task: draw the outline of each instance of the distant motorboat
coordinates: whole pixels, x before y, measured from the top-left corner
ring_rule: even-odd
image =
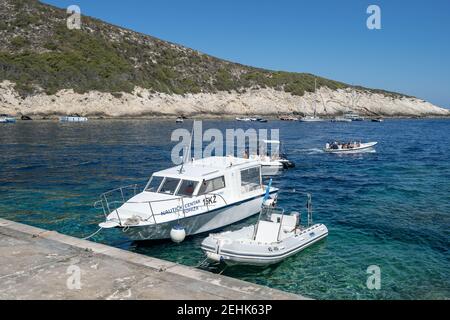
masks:
[[[292,116],[281,116],[278,118],[282,121],[299,121],[299,118]]]
[[[261,163],[261,172],[262,176],[273,176],[281,174],[283,170],[295,167],[295,162],[288,160],[286,155],[281,152],[281,142],[278,140],[263,140],[260,145],[258,154],[250,155],[249,159],[256,160]],[[269,155],[269,145],[270,147],[270,153],[273,155]]]
[[[243,118],[237,117],[236,119],[237,121],[248,122],[252,121],[251,118]]]
[[[313,116],[306,116],[308,117],[304,117],[298,120],[301,122],[321,122],[325,121],[325,120],[319,117]]]
[[[257,116],[255,117],[250,118],[250,121],[255,122],[259,122],[263,123],[268,122],[267,120],[262,118],[262,117]]]
[[[176,119],[176,123],[183,123],[184,121],[184,119],[180,117]]]
[[[358,152],[362,150],[374,148],[373,147],[378,144],[378,142],[374,142],[362,143],[358,142],[346,143],[342,143],[334,142],[332,143],[327,143],[324,149],[322,149],[326,152],[331,153],[351,153]]]
[[[348,113],[344,115],[344,116],[345,119],[349,119],[351,121],[364,121],[364,117],[363,117],[358,114],[354,113]]]
[[[16,118],[12,117],[0,117],[0,123],[14,123],[16,122]]]
[[[382,122],[385,120],[382,118],[374,118],[370,120],[373,122]]]
[[[61,122],[87,122],[88,120],[88,118],[79,116],[63,116],[59,118],[60,123]]]
[[[332,119],[331,118],[331,122],[352,122],[352,120],[347,118],[341,117],[337,117]]]

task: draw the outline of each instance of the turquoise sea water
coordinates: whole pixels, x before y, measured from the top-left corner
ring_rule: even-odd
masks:
[[[296,123],[273,121],[266,124],[252,124],[230,121],[203,121],[204,128],[278,128],[286,150],[297,167],[276,178],[274,182],[282,191],[279,196],[279,205],[290,210],[299,209],[304,213],[305,197],[299,193],[309,192],[313,194],[315,221],[325,223],[331,231],[327,239],[271,268],[262,269],[245,267],[222,268],[210,267],[211,271],[280,289],[321,299],[450,299],[450,120],[388,120],[383,123],[360,122],[346,123]],[[80,237],[86,236],[97,230],[97,223],[103,220],[103,214],[91,208],[100,193],[122,185],[137,183],[143,186],[152,172],[171,166],[170,154],[173,144],[169,142],[172,130],[180,126],[171,121],[129,120],[111,121],[93,121],[77,124],[62,124],[55,122],[20,122],[10,125],[0,125],[0,217],[41,227]],[[136,243],[130,241],[118,230],[107,231],[103,230],[93,240],[137,252],[194,266],[205,258],[198,247],[205,235],[191,237],[179,246],[168,241]],[[319,150],[330,139],[356,139],[379,142],[375,153],[344,155],[325,154]],[[366,287],[367,269],[372,264],[381,268],[381,290],[370,290]],[[235,228],[250,224],[255,217],[230,227]],[[190,129],[192,123],[186,122],[181,126]]]

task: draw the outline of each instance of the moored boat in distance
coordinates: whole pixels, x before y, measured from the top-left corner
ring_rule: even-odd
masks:
[[[331,118],[331,122],[352,122],[352,120],[347,118],[341,117],[336,117],[332,119]]]
[[[176,119],[176,123],[183,123],[184,121],[185,120],[181,117],[179,117]]]
[[[315,116],[305,116],[307,117],[303,117],[298,120],[301,122],[321,122],[325,121],[325,119]]]
[[[88,118],[87,117],[75,116],[61,116],[60,118],[59,116],[59,121],[62,122],[87,122],[88,120]]]
[[[96,207],[102,209],[105,215],[105,222],[99,224],[103,229],[119,228],[130,238],[134,240],[140,240],[173,239],[173,234],[183,231],[185,235],[193,235],[221,228],[247,218],[260,212],[262,200],[265,194],[265,187],[262,183],[261,168],[259,161],[233,157],[210,157],[196,160],[174,167],[154,173],[143,190],[137,194],[136,186],[119,188],[101,195],[100,200],[95,203]],[[269,194],[276,194],[278,189],[270,188]]]
[[[0,123],[14,123],[16,122],[16,118],[14,117],[2,116],[4,117],[0,117]]]
[[[286,155],[281,152],[281,142],[278,140],[263,140],[260,144],[258,154],[250,155],[249,159],[259,161],[261,165],[261,172],[262,176],[273,176],[281,174],[283,170],[295,167],[295,163],[287,159]]]
[[[331,143],[327,143],[324,149],[322,149],[326,152],[331,153],[353,153],[363,151],[361,150],[365,150],[372,149],[376,144],[377,146],[378,142],[370,142],[366,143],[356,142],[343,143],[337,142],[333,142]]]
[[[351,113],[347,113],[343,116],[345,119],[349,119],[351,121],[364,121],[364,117],[363,117],[356,113],[350,112]]]
[[[252,121],[251,118],[244,118],[236,117],[236,119],[237,121],[248,122]]]
[[[371,121],[374,122],[382,122],[385,120],[382,118],[372,118]]]
[[[263,118],[259,116],[256,116],[251,118],[250,117],[250,121],[255,122],[259,122],[264,123],[268,122],[267,119],[263,119]]]

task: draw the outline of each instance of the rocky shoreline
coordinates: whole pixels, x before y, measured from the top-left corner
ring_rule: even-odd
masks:
[[[51,119],[60,116],[77,114],[83,116],[100,119],[113,118],[174,118],[182,115],[191,118],[217,118],[224,119],[239,116],[251,116],[258,115],[267,118],[277,118],[283,115],[292,115],[301,116],[314,114],[314,104],[319,116],[330,118],[350,112],[355,112],[366,117],[450,117],[450,111],[417,98],[389,96],[367,91],[352,91],[348,89],[332,90],[326,87],[319,88],[316,93],[307,93],[302,96],[296,96],[286,92],[268,88],[255,88],[239,91],[177,95],[173,94],[156,93],[147,89],[137,88],[131,93],[108,93],[93,91],[82,94],[76,93],[72,90],[62,90],[53,95],[42,93],[23,98],[14,90],[14,83],[4,80],[0,85],[0,114],[6,114],[17,117],[23,115],[38,119]]]

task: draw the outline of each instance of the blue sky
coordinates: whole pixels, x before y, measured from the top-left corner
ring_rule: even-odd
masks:
[[[352,84],[401,92],[422,98],[443,107],[450,108],[450,0],[400,0],[380,1],[350,0],[317,0],[313,1],[297,0],[129,0],[45,0],[44,2],[60,7],[67,7],[73,4],[79,5],[83,14],[190,47],[221,58],[245,64],[269,69],[311,73]],[[366,26],[367,15],[366,10],[370,4],[377,4],[381,9],[382,30],[369,30]]]

